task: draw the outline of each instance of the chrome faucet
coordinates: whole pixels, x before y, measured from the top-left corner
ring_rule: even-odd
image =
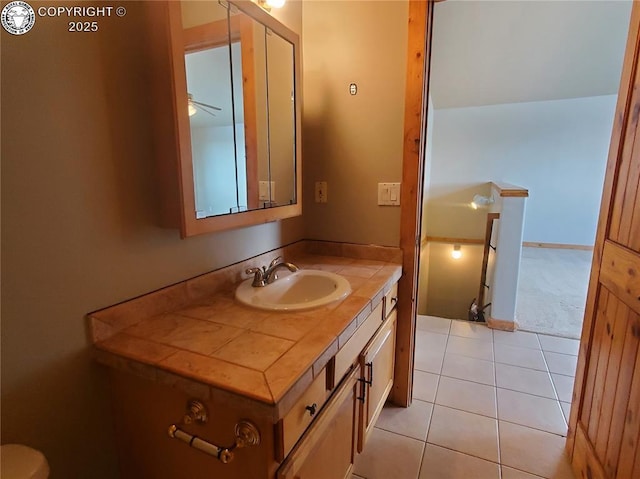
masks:
[[[254,278],[252,284],[253,287],[263,287],[274,282],[277,278],[276,271],[281,268],[287,268],[290,272],[295,272],[299,270],[297,266],[291,263],[281,261],[282,257],[278,257],[271,261],[268,267],[264,266],[262,268],[258,267],[250,268],[246,270],[246,274],[253,274]]]

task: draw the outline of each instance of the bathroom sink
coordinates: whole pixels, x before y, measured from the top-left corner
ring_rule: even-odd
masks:
[[[320,270],[299,270],[299,271],[285,275],[288,271],[272,283],[262,287],[252,287],[252,278],[243,281],[237,288],[235,295],[236,299],[246,305],[265,310],[284,311],[295,311],[316,308],[344,298],[351,293],[350,285],[346,278],[334,273]]]

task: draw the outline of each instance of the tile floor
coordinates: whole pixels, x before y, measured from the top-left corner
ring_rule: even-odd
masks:
[[[539,478],[574,479],[564,452],[564,447],[579,341],[520,331],[513,333],[492,330],[481,324],[419,315],[417,326],[413,405],[408,409],[386,405],[363,453],[356,460],[353,479],[534,479]]]

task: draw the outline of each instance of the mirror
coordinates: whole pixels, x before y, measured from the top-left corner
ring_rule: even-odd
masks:
[[[301,214],[301,171],[299,51],[298,36],[250,1],[225,2],[201,1],[168,2],[168,10],[171,54],[173,106],[178,154],[179,207],[173,211],[173,221],[163,221],[173,226],[179,226],[183,237],[281,219]]]

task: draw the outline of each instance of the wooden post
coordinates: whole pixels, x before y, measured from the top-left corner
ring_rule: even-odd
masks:
[[[404,140],[401,205],[400,246],[403,251],[403,275],[399,282],[398,307],[398,321],[394,386],[392,392],[392,399],[395,404],[407,407],[411,404],[412,396],[413,370],[415,342],[415,328],[421,217],[422,211],[423,171],[426,136],[426,124],[428,101],[428,87],[433,11],[434,1],[410,0],[409,9],[408,44],[405,107]]]

